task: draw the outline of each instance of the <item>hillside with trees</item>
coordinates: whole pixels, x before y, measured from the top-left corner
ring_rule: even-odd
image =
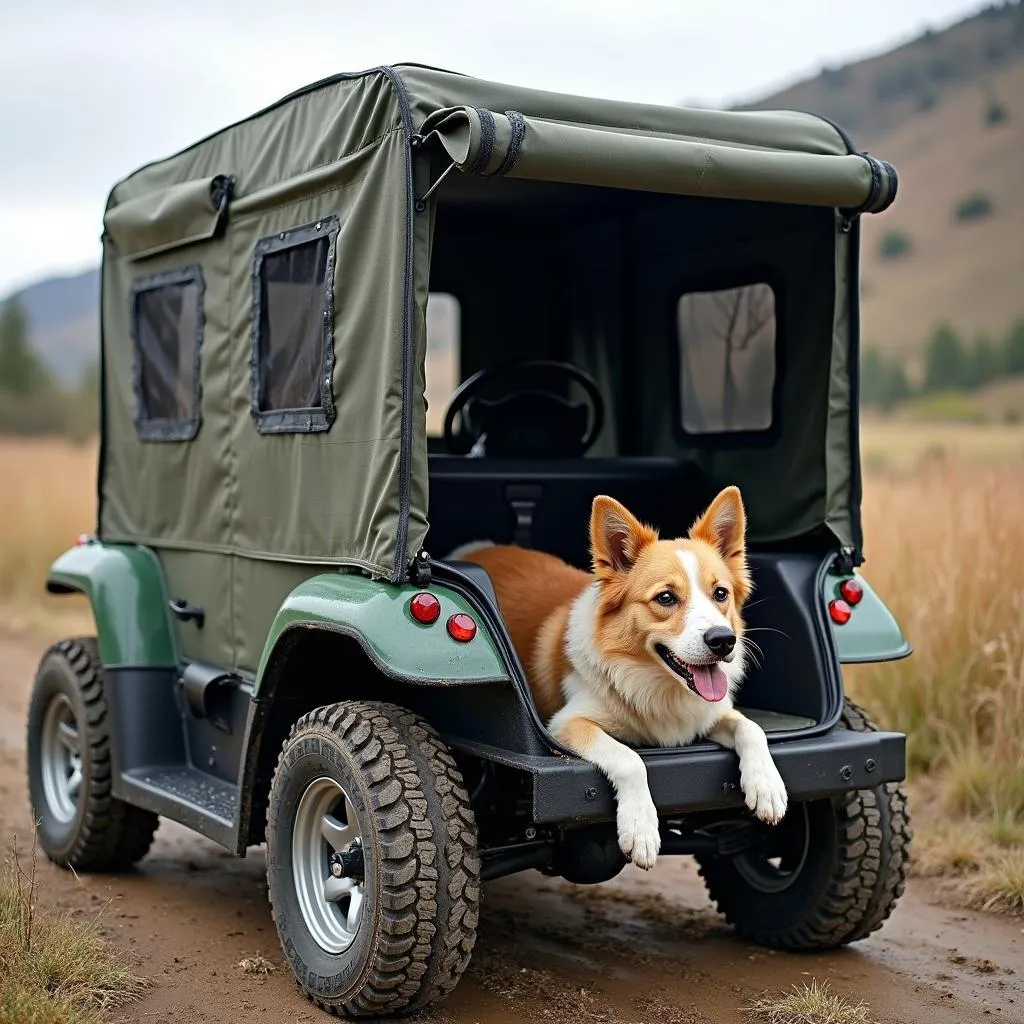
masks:
[[[858,146],[895,163],[900,175],[900,192],[892,209],[863,221],[861,327],[865,402],[886,410],[908,398],[998,387],[1001,401],[992,407],[1000,419],[1024,413],[1024,373],[1021,369],[1024,327],[1024,187],[1024,3],[998,3],[942,31],[928,31],[885,53],[835,67],[743,107],[800,109],[822,114],[849,130]],[[48,279],[22,291],[10,325],[4,328],[11,336],[26,332],[39,367],[20,370],[37,380],[35,398],[22,408],[0,370],[0,428],[58,421],[42,396],[90,394],[98,345],[99,275],[95,268],[77,276]],[[14,349],[4,357],[18,363],[26,358]]]

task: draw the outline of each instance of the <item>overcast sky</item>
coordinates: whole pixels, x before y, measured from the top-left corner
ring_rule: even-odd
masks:
[[[697,0],[514,0],[504,3],[389,0],[248,0],[216,4],[214,0],[0,0],[0,295],[49,274],[77,271],[98,261],[102,208],[109,187],[140,164],[167,154],[309,82],[338,71],[354,71],[384,63],[414,61],[517,84],[645,102],[723,104],[759,96],[821,68],[884,50],[930,26],[940,28],[983,6],[969,0]]]

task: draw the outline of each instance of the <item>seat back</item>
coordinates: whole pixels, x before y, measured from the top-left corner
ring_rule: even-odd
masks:
[[[444,455],[429,456],[430,491],[428,549],[435,558],[444,558],[455,546],[477,540],[519,544],[555,554],[582,568],[589,565],[589,521],[594,496],[604,493],[619,500],[637,517],[656,526],[663,537],[682,535],[713,496],[701,471],[691,463],[659,458],[567,459],[468,458]]]

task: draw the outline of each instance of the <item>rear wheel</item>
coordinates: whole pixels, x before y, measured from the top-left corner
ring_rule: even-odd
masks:
[[[38,823],[38,842],[48,857],[62,866],[84,871],[123,870],[142,858],[150,848],[159,817],[111,796],[111,751],[103,672],[93,637],[63,640],[49,649],[40,663],[29,704],[27,738],[28,783],[33,817]]]
[[[879,928],[892,911],[904,889],[909,865],[909,849],[912,833],[904,788],[891,782],[872,789],[844,793],[834,798],[793,804],[782,823],[766,835],[764,848],[729,859],[697,857],[710,896],[728,921],[745,937],[768,947],[804,950],[829,948],[857,941]],[[864,711],[847,700],[839,727],[866,733],[877,729]]]
[[[419,1009],[451,992],[467,966],[475,941],[480,891],[475,822],[460,772],[447,747],[427,723],[404,709],[381,703],[344,702],[314,710],[295,725],[281,753],[270,795],[267,836],[268,889],[279,936],[294,975],[309,997],[324,1009],[349,1016],[377,1016]]]

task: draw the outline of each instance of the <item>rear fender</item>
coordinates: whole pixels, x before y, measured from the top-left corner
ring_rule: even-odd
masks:
[[[545,749],[541,729],[517,679],[508,668],[491,628],[488,613],[463,593],[435,582],[428,588],[442,606],[434,624],[421,624],[410,615],[409,602],[422,588],[407,584],[396,585],[335,571],[306,580],[287,596],[271,626],[256,675],[240,774],[239,853],[247,843],[260,843],[269,789],[280,750],[294,722],[317,706],[347,700],[385,701],[403,706],[425,718],[450,742],[459,747],[461,738],[494,743],[504,748],[538,754]],[[478,627],[471,641],[460,644],[447,633],[448,618],[461,612],[472,616]]]
[[[912,654],[912,647],[904,636],[896,619],[862,574],[839,574],[824,573],[823,578],[823,598],[826,605],[836,599],[841,599],[840,587],[845,580],[854,579],[860,584],[863,594],[861,600],[852,606],[852,614],[847,622],[839,625],[826,615],[835,638],[839,661],[844,664],[869,663],[898,660]]]
[[[409,608],[411,598],[422,589],[409,584],[394,585],[353,574],[336,572],[322,574],[303,582],[288,595],[274,620],[262,654],[255,683],[254,696],[258,701],[277,688],[277,674],[296,631],[313,629],[337,632],[356,641],[372,664],[384,676],[407,683],[429,685],[510,682],[510,677],[495,643],[478,612],[462,594],[435,584],[430,590],[442,606],[436,621],[425,626],[414,619]],[[448,634],[447,621],[459,612],[470,615],[477,623],[476,635],[467,643],[458,642]]]
[[[96,625],[99,654],[103,665],[108,668],[175,668],[178,663],[176,640],[161,568],[156,555],[147,548],[133,545],[105,544],[90,540],[66,551],[56,559],[49,571],[46,588],[51,594],[82,593],[90,601]]]

